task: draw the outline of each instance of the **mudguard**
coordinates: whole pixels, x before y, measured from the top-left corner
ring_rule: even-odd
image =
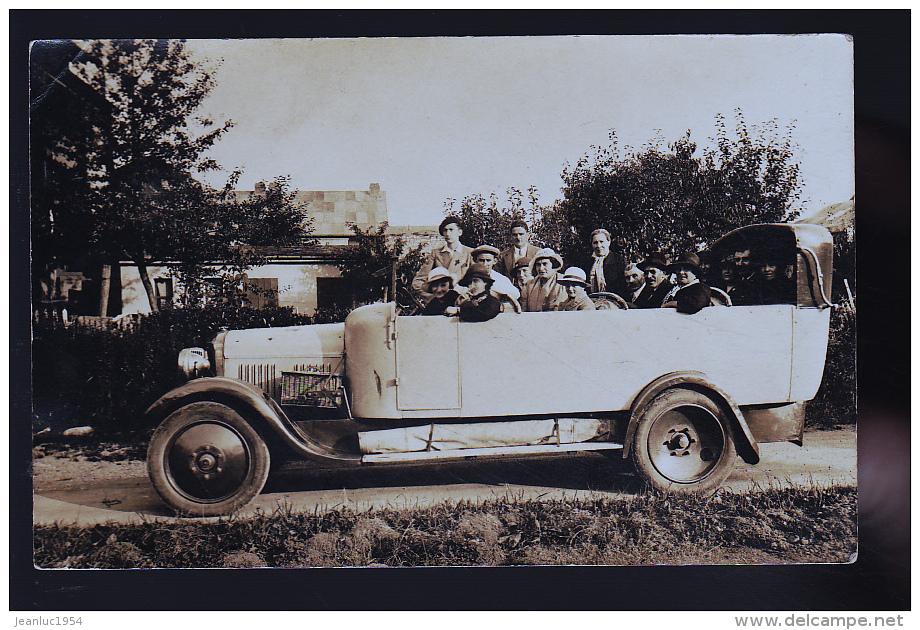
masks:
[[[279,406],[259,388],[247,382],[224,377],[207,377],[193,380],[167,393],[149,407],[144,415],[157,425],[174,411],[189,403],[204,400],[223,403],[242,411],[249,423],[259,422],[254,428],[268,431],[298,456],[311,460],[329,463],[334,462],[338,465],[361,464],[361,454],[343,452],[321,443],[304,434],[290,420]]]
[[[739,407],[725,391],[710,381],[703,372],[683,371],[663,375],[645,387],[635,398],[630,410],[630,420],[626,433],[622,455],[625,459],[629,456],[638,421],[651,401],[665,390],[680,386],[707,394],[722,407],[732,424],[736,440],[735,446],[738,453],[746,463],[757,464],[760,459],[758,445]]]

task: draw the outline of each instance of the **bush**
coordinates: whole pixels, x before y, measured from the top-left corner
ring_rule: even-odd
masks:
[[[206,345],[218,330],[284,326],[311,323],[311,318],[295,313],[291,308],[255,309],[217,305],[199,309],[173,309],[140,317],[134,325],[122,327],[111,323],[104,328],[79,324],[65,325],[49,320],[35,321],[33,331],[33,424],[38,428],[61,429],[76,425],[90,425],[103,433],[130,434],[151,429],[142,423],[143,413],[157,398],[183,382],[176,366],[177,353],[184,347]]]
[[[856,424],[856,312],[847,305],[841,305],[833,309],[831,314],[829,339],[823,378],[816,397],[806,405],[806,426],[822,428],[832,428],[840,424]]]

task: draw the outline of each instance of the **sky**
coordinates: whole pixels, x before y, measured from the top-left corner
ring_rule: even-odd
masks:
[[[243,169],[238,188],[251,190],[256,182],[287,174],[297,190],[367,190],[373,181],[386,191],[390,225],[436,225],[444,215],[444,200],[478,193],[506,198],[506,189],[536,187],[542,205],[561,197],[563,168],[608,142],[613,129],[620,143],[638,149],[657,138],[672,142],[690,130],[700,154],[716,135],[715,116],[722,112],[734,128],[734,111],[739,107],[749,128],[775,119],[781,131],[791,126],[796,158],[801,167],[803,217],[854,196],[852,43],[840,35],[763,36],[591,36],[569,37],[302,39],[270,40],[192,40],[187,45],[195,59],[223,60],[215,74],[216,86],[200,110],[221,120],[232,119],[236,125],[210,151],[225,170]],[[207,176],[209,183],[223,186],[227,173]]]

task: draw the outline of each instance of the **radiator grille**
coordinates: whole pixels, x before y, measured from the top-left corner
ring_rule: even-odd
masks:
[[[276,401],[281,401],[282,387],[281,381],[282,371],[309,372],[328,375],[340,371],[331,364],[318,363],[318,362],[287,364],[280,366],[276,362],[271,363],[245,363],[238,366],[237,375],[238,379],[252,384],[260,388]]]

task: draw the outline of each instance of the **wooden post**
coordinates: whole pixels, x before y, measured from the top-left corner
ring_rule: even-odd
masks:
[[[395,302],[397,302],[396,290],[397,288],[397,272],[398,258],[394,257],[392,259],[392,265],[391,288],[390,299]]]
[[[108,304],[111,280],[111,265],[106,264],[102,266],[100,288],[99,313],[99,317],[107,317],[107,312]]]

